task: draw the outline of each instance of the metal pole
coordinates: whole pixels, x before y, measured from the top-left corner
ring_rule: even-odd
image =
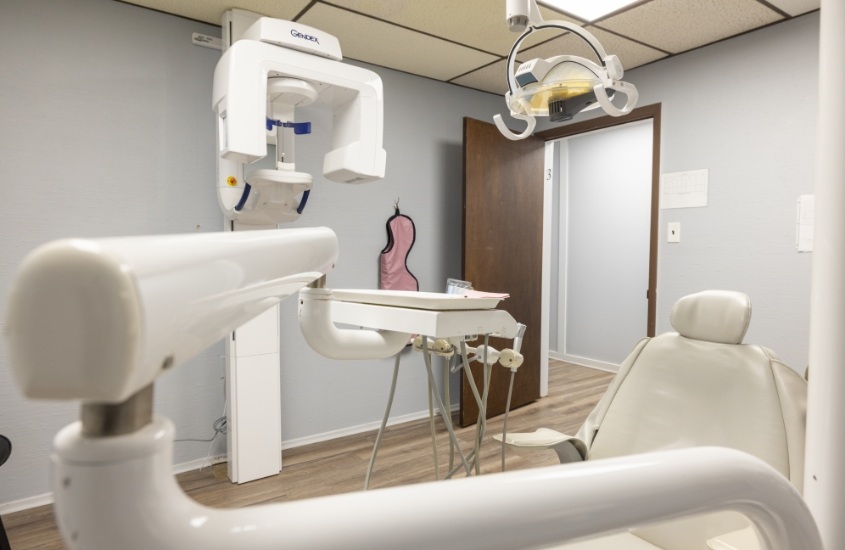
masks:
[[[820,530],[825,549],[845,548],[845,523],[840,518],[845,505],[845,470],[840,463],[845,456],[845,401],[841,392],[845,386],[845,255],[845,156],[845,103],[841,96],[845,82],[845,4],[842,0],[821,0],[819,83],[819,166],[815,192],[815,231],[812,286],[806,462],[805,467],[805,497]]]

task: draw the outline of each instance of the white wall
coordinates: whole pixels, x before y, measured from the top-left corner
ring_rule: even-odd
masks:
[[[214,118],[211,108],[211,81],[219,52],[191,45],[192,31],[218,36],[221,29],[109,0],[0,0],[0,194],[5,230],[0,237],[0,312],[5,310],[6,293],[18,263],[27,252],[49,240],[72,236],[91,237],[219,230],[223,226],[215,195]],[[378,254],[386,241],[384,225],[398,196],[402,211],[415,219],[418,239],[408,261],[423,290],[442,290],[447,277],[459,277],[461,244],[462,116],[488,120],[503,107],[499,97],[371,66],[383,77],[385,90],[385,148],[387,152],[387,176],[382,182],[348,187],[318,178],[307,208],[297,226],[326,225],[337,231],[342,249],[338,267],[328,278],[335,287],[376,287]],[[282,374],[283,430],[286,445],[378,422],[388,392],[390,362],[346,363],[321,359],[303,344],[295,319],[295,299],[283,307],[283,348],[286,352]],[[76,405],[26,402],[13,381],[4,346],[0,345],[0,432],[13,440],[13,456],[0,470],[0,512],[34,504],[48,491],[48,458],[53,434],[78,416]],[[223,346],[219,343],[183,367],[166,374],[156,385],[156,411],[174,420],[180,438],[207,438],[223,409]],[[402,372],[394,409],[397,416],[416,414],[428,409],[420,357],[410,355]],[[313,112],[298,117],[313,120],[315,134],[296,143],[300,170],[320,173],[319,149],[328,150],[327,113]],[[206,455],[207,443],[177,442],[175,463],[198,461]],[[223,437],[212,453],[225,452]]]
[[[637,85],[640,95],[639,105],[662,103],[661,173],[709,168],[709,205],[704,208],[661,210],[658,277],[657,334],[670,330],[669,313],[674,302],[684,295],[706,289],[728,289],[746,292],[752,298],[753,316],[745,341],[770,347],[800,373],[806,367],[808,350],[811,254],[797,254],[795,247],[796,201],[799,195],[812,193],[816,171],[818,50],[819,13],[815,13],[627,72],[624,79]],[[666,223],[681,222],[681,241],[677,244],[666,243]]]

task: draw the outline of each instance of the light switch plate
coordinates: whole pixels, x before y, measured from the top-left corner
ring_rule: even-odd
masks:
[[[680,243],[680,222],[672,222],[668,223],[667,232],[667,242],[674,243]]]

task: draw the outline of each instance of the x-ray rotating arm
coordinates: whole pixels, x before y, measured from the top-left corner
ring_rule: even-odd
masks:
[[[225,159],[247,164],[267,155],[265,127],[268,77],[277,76],[303,80],[319,90],[318,101],[334,109],[332,148],[325,156],[323,170],[325,176],[331,180],[348,183],[372,181],[384,177],[386,154],[382,146],[383,89],[380,78],[373,72],[337,61],[253,40],[238,40],[224,53],[214,72],[213,105],[218,117],[218,139],[219,155]]]

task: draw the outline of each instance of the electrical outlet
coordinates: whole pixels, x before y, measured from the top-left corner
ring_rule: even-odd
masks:
[[[667,242],[674,243],[680,243],[680,222],[673,222],[668,224],[667,229]]]

